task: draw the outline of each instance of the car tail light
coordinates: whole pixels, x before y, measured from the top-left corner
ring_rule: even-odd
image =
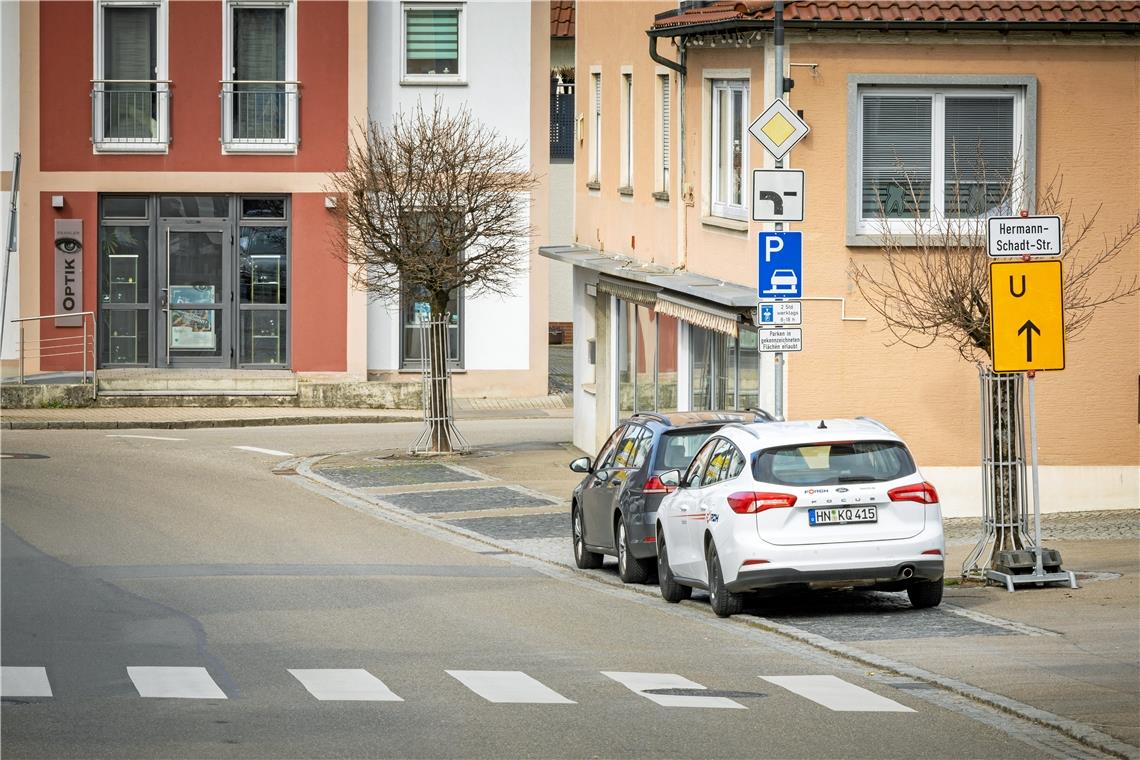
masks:
[[[654,475],[649,478],[642,489],[642,493],[649,494],[663,494],[670,493],[676,489],[676,486],[668,486],[663,483],[658,476]]]
[[[791,508],[796,502],[797,497],[793,494],[761,492],[736,492],[727,497],[728,504],[735,513],[742,514],[753,514],[775,508]]]
[[[923,555],[934,555],[941,556],[943,552],[939,549],[930,549],[922,552]]]
[[[764,559],[749,559],[742,562],[742,567],[749,566],[759,565],[764,564],[769,564],[771,561]]]
[[[933,485],[927,482],[905,486],[892,489],[888,492],[888,496],[891,501],[911,501],[923,504],[931,504],[939,502],[939,497]]]

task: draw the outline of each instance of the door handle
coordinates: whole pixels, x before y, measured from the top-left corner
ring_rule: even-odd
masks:
[[[168,296],[168,288],[160,288],[160,308],[163,310],[167,310],[169,305]]]

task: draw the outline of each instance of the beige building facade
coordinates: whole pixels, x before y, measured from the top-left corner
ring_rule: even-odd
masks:
[[[1060,176],[1075,219],[1098,213],[1084,256],[1135,222],[1140,200],[1140,20],[1124,14],[1052,19],[1035,2],[1024,0],[1016,15],[995,5],[986,20],[911,18],[877,19],[870,3],[854,23],[788,6],[784,72],[796,83],[786,99],[812,130],[790,153],[786,165],[806,172],[805,220],[789,227],[803,232],[803,349],[777,364],[773,355],[756,351],[758,233],[773,226],[751,221],[751,171],[776,165],[747,127],[775,97],[771,4],[579,3],[577,16],[578,132],[574,245],[547,248],[545,255],[574,264],[575,370],[575,444],[594,451],[620,417],[635,410],[776,407],[780,393],[786,418],[873,416],[903,435],[942,496],[947,515],[981,513],[978,368],[943,341],[922,349],[895,344],[850,277],[852,265],[880,265],[883,197],[874,197],[875,154],[923,165],[930,215],[951,214],[947,180],[951,135],[979,136],[990,162],[1015,166],[1025,181],[1017,205],[1034,213],[1035,198]],[[1066,370],[1038,374],[1037,391],[1043,506],[1047,510],[1134,507],[1137,503],[1140,300],[1134,297],[1101,306],[1088,329],[1066,345]],[[1097,271],[1089,287],[1106,291],[1140,273],[1140,241],[1132,240],[1122,254]],[[983,182],[977,191],[998,216]]]

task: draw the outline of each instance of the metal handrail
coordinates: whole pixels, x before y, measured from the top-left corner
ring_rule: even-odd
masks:
[[[225,85],[226,84],[280,84],[300,86],[301,82],[297,80],[219,80],[219,84]]]
[[[28,322],[80,316],[82,320],[83,333],[80,351],[76,352],[43,354],[44,343],[75,339],[73,337],[37,338],[38,349],[35,358],[43,358],[81,354],[83,358],[82,382],[87,383],[87,349],[90,336],[90,352],[92,360],[92,400],[97,399],[97,332],[95,328],[95,311],[90,311],[65,313],[18,318],[9,321],[19,324],[20,332],[19,371],[19,384],[25,384],[25,346],[24,323]],[[88,327],[88,317],[91,321],[91,329],[89,334]],[[71,346],[58,346],[63,349]]]
[[[301,141],[299,112],[301,93],[301,82],[297,80],[219,80],[220,115],[221,119],[219,140],[226,149],[257,150],[257,146],[270,150],[281,147],[298,147]],[[234,122],[237,111],[245,98],[266,96],[267,94],[280,96],[281,135],[263,136],[238,135]],[[276,86],[280,89],[249,89],[260,86]]]
[[[143,84],[172,84],[172,80],[144,79],[92,79],[88,81],[92,84]]]
[[[114,150],[116,145],[134,146],[125,149],[137,149],[138,145],[168,146],[172,141],[172,129],[170,115],[170,100],[172,96],[172,80],[161,79],[91,79],[91,139],[97,149]],[[103,111],[111,97],[124,95],[143,96],[153,96],[154,120],[154,134],[150,136],[119,137],[108,134],[109,128]],[[153,89],[142,89],[138,87],[127,89],[108,89],[107,85],[153,85]]]

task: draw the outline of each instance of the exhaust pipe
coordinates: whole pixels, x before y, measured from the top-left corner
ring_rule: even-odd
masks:
[[[914,568],[908,565],[902,568],[901,573],[901,578],[905,580],[911,578],[914,574]]]

